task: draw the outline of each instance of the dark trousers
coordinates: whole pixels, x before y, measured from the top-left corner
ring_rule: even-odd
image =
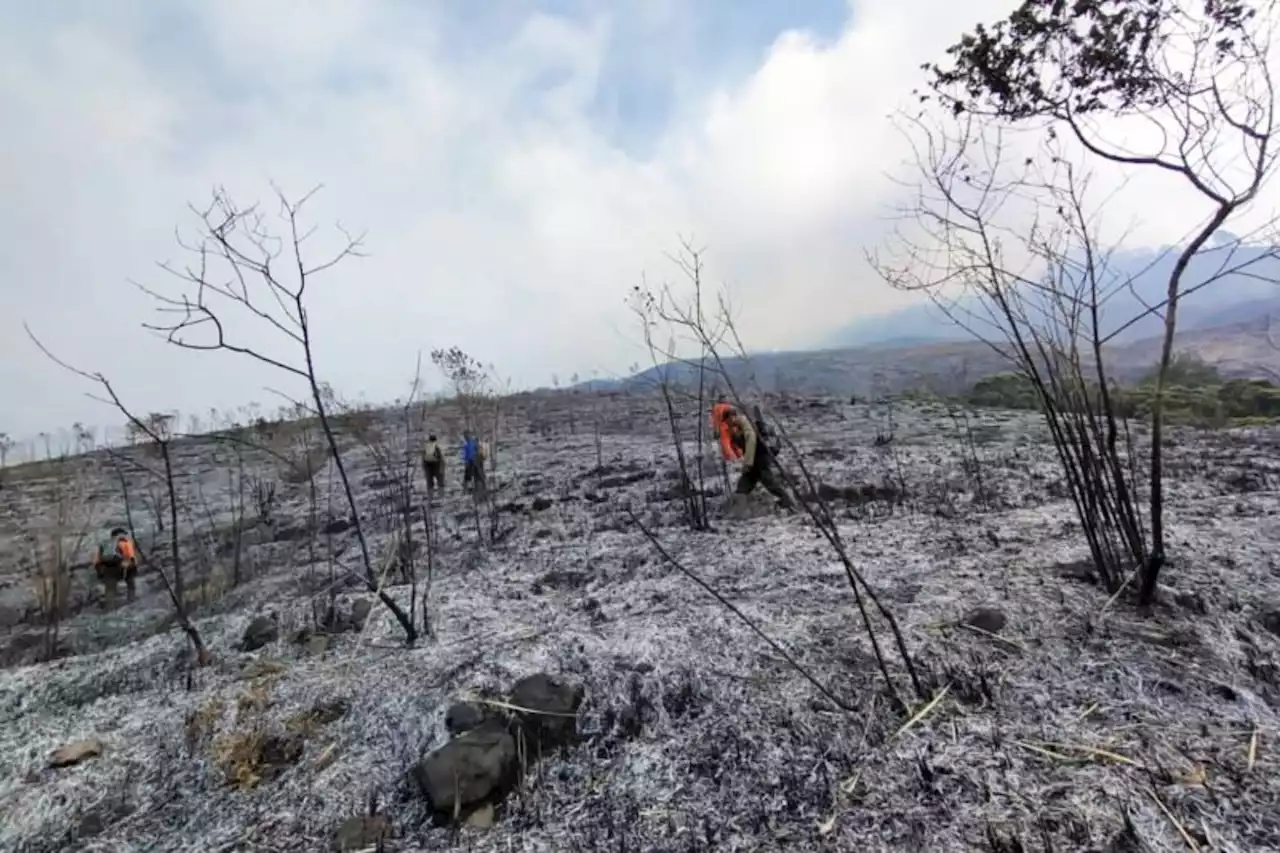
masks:
[[[739,494],[749,494],[755,489],[756,485],[761,485],[771,494],[780,500],[789,508],[793,507],[793,502],[776,475],[771,465],[766,461],[761,461],[743,471],[737,483],[735,491]]]
[[[485,485],[484,471],[481,463],[477,460],[471,460],[464,463],[463,483],[464,489],[471,485],[482,490]]]
[[[113,608],[117,602],[119,581],[123,580],[126,585],[127,602],[134,602],[136,594],[136,578],[137,568],[135,562],[118,560],[100,562],[97,568],[97,576],[104,586],[104,593],[103,606],[107,609]]]
[[[426,480],[428,490],[443,489],[444,485],[444,475],[443,464],[440,462],[423,462],[423,469]]]

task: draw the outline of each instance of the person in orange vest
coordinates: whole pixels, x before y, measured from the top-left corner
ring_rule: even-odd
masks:
[[[726,461],[736,461],[742,458],[742,449],[734,443],[733,434],[733,428],[730,417],[735,411],[734,407],[726,402],[721,402],[714,405],[711,413],[712,427],[717,433],[723,457]]]
[[[135,580],[137,572],[137,549],[128,531],[120,527],[116,527],[111,530],[108,538],[98,545],[93,558],[93,566],[98,578],[104,585],[104,607],[110,609],[115,603],[118,590],[118,583],[123,579],[126,585],[128,603],[135,600]]]
[[[736,494],[750,494],[758,483],[779,500],[786,509],[795,509],[794,501],[776,477],[772,465],[772,452],[748,417],[730,404],[722,402],[714,406],[712,412],[713,429],[718,430],[722,453],[727,461],[741,461],[742,471],[735,489]]]

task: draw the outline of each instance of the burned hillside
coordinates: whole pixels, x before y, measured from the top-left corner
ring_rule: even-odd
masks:
[[[144,473],[128,475],[144,564],[137,600],[104,613],[92,572],[80,558],[54,638],[33,592],[32,528],[65,490],[47,471],[14,469],[0,493],[4,542],[0,691],[0,848],[16,850],[480,850],[1071,850],[1280,849],[1276,741],[1280,725],[1279,433],[1272,427],[1207,431],[1179,427],[1168,443],[1170,561],[1159,603],[1147,613],[1098,585],[1042,422],[1029,412],[957,412],[940,403],[867,404],[826,397],[769,398],[765,409],[787,429],[839,523],[850,557],[897,620],[927,696],[895,706],[869,645],[840,562],[811,520],[755,495],[746,511],[726,512],[725,475],[709,441],[701,462],[712,530],[689,531],[661,399],[640,395],[533,395],[509,401],[491,475],[492,516],[460,491],[456,410],[429,407],[426,421],[450,447],[444,494],[436,496],[432,553],[419,517],[407,539],[388,513],[386,449],[400,424],[396,410],[348,422],[340,438],[382,590],[428,629],[409,648],[397,619],[364,585],[354,526],[323,458],[309,480],[266,452],[213,440],[176,440],[185,600],[212,661],[196,667],[164,584],[169,530],[156,529]],[[101,453],[78,462],[77,493],[99,527],[125,516],[111,458]],[[696,573],[778,646],[671,565],[669,557]],[[698,412],[680,419],[692,460]],[[235,516],[239,465],[245,467],[243,524]],[[777,651],[778,647],[829,693],[824,695]],[[895,680],[903,664],[886,654]]]

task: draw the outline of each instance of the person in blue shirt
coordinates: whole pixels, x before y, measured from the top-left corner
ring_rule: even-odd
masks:
[[[463,435],[462,458],[464,464],[463,483],[464,491],[471,487],[484,488],[484,479],[483,456],[479,440],[466,430]]]

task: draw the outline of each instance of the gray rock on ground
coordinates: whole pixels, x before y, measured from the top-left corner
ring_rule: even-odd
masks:
[[[1280,636],[1280,607],[1274,607],[1266,610],[1259,615],[1258,620],[1259,624],[1268,631],[1276,636]]]
[[[413,767],[412,776],[437,818],[448,820],[457,815],[467,815],[482,804],[498,802],[514,784],[519,772],[516,741],[500,720],[490,720],[479,728],[466,732],[428,755]]]
[[[577,736],[577,715],[585,693],[580,685],[570,685],[543,673],[524,677],[515,684],[511,692],[510,704],[519,709],[516,713],[531,751],[535,754],[574,742]]]
[[[488,716],[483,709],[474,703],[466,702],[459,702],[451,705],[446,711],[445,724],[450,734],[456,736],[479,727],[485,722]]]
[[[373,609],[373,602],[365,598],[358,598],[352,603],[351,614],[351,623],[354,629],[358,631],[363,629],[366,621]]]
[[[1007,625],[1007,618],[1004,612],[998,608],[987,606],[983,606],[972,609],[960,620],[961,624],[969,626],[990,634],[997,634]]]
[[[246,628],[241,641],[241,650],[249,652],[258,650],[277,641],[279,637],[279,626],[277,620],[268,614],[254,618]]]

